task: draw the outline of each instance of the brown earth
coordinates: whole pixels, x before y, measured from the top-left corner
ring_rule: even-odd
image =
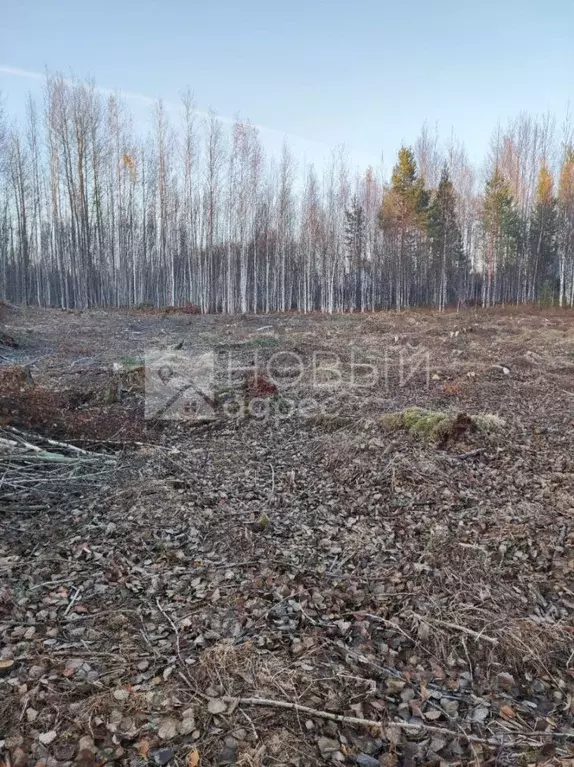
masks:
[[[574,764],[574,312],[554,310],[318,316],[276,315],[240,318],[137,312],[23,310],[9,315],[2,330],[19,345],[0,348],[0,752],[6,764],[64,764],[291,765]],[[381,416],[415,406],[448,414],[454,426],[445,439],[431,440],[423,429],[382,427]],[[183,394],[158,408],[142,366],[147,351],[148,374]],[[486,429],[473,426],[484,415],[494,416]],[[213,387],[199,372],[213,369]]]

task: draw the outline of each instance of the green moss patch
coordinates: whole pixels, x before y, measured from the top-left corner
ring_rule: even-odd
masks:
[[[410,407],[401,411],[385,414],[379,420],[379,425],[387,431],[396,431],[403,430],[422,441],[443,444],[450,440],[455,440],[461,437],[466,432],[478,431],[486,434],[496,431],[505,425],[504,420],[495,415],[483,414],[469,416],[465,413],[450,414],[440,411],[434,411],[418,407]]]

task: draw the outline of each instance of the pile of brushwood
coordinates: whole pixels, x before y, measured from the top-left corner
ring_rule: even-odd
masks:
[[[48,508],[61,500],[62,495],[72,498],[75,492],[85,492],[86,486],[98,486],[106,482],[107,477],[116,469],[117,459],[110,455],[94,453],[73,445],[9,426],[0,428],[0,510],[8,508],[12,511],[19,508],[27,512]]]

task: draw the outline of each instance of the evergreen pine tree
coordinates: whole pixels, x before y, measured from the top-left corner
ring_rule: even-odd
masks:
[[[454,190],[446,164],[442,172],[440,181],[429,208],[427,218],[427,231],[429,236],[432,256],[432,272],[435,283],[435,301],[441,309],[457,294],[462,299],[461,291],[462,285],[459,276],[466,264],[462,243],[462,238],[456,212],[456,200]]]
[[[558,222],[559,266],[559,303],[561,307],[566,300],[570,305],[574,305],[574,147],[569,146],[567,149],[564,161],[561,169],[558,194]]]
[[[521,221],[508,184],[497,166],[492,176],[486,183],[482,215],[482,225],[484,237],[483,259],[484,263],[483,304],[488,305],[495,301],[506,300],[502,287],[504,282],[505,272],[516,265],[517,257],[521,239]]]
[[[552,297],[559,277],[557,259],[557,203],[553,189],[553,178],[547,167],[543,164],[539,173],[535,206],[533,210],[530,223],[529,238],[530,271],[529,280],[529,297],[534,298],[538,287],[539,297],[547,299]]]
[[[413,151],[409,148],[401,147],[398,156],[398,161],[393,170],[391,181],[390,195],[385,196],[388,202],[386,206],[384,199],[380,215],[383,228],[386,222],[392,224],[398,222],[400,226],[424,226],[429,199],[428,193],[424,187],[424,179],[418,176],[416,162]]]
[[[365,248],[365,216],[363,208],[356,196],[353,196],[350,208],[345,211],[346,220],[345,223],[345,237],[346,245],[349,256],[351,273],[353,281],[353,290],[354,308],[362,310],[362,277],[363,259]]]
[[[415,158],[411,149],[403,147],[399,150],[398,161],[393,170],[390,187],[384,196],[379,214],[379,223],[393,245],[396,256],[394,266],[395,304],[398,309],[408,303],[409,293],[413,286],[418,247],[425,234],[429,197],[424,185],[424,180],[418,176]],[[420,269],[420,257],[418,263]]]

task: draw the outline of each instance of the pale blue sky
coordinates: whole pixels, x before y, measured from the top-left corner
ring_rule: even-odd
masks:
[[[212,108],[225,117],[240,115],[267,129],[261,135],[271,152],[278,148],[284,134],[301,137],[290,139],[296,154],[318,160],[327,147],[344,143],[358,163],[379,162],[382,151],[388,168],[402,142],[413,143],[425,120],[446,138],[453,132],[464,141],[472,160],[480,160],[495,125],[525,110],[537,115],[550,109],[561,122],[574,95],[574,0],[358,0],[354,2],[335,0],[234,0],[97,0],[0,0],[0,85],[9,113],[19,113],[27,90],[39,91],[40,81],[7,71],[42,72],[47,68],[80,77],[91,75],[99,86],[175,101],[187,84],[194,91],[198,109]],[[148,103],[129,100],[138,121],[150,110]]]

